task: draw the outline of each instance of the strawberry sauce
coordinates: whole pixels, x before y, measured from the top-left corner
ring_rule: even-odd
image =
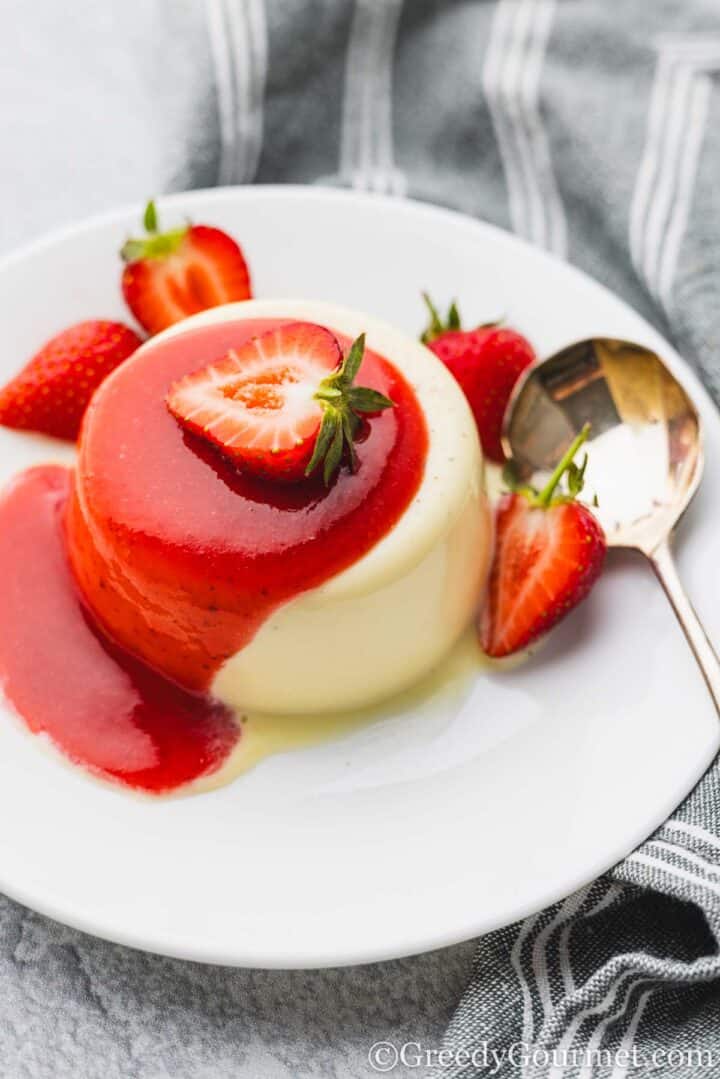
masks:
[[[362,382],[389,396],[396,406],[371,418],[357,447],[360,468],[353,476],[344,469],[327,491],[319,479],[285,487],[242,475],[201,439],[186,433],[165,408],[167,388],[180,377],[222,357],[228,349],[279,324],[280,320],[251,320],[205,327],[150,346],[110,377],[95,396],[85,420],[77,471],[51,465],[25,471],[0,498],[0,572],[5,583],[0,616],[0,686],[32,732],[43,733],[72,760],[98,775],[146,792],[165,793],[218,770],[241,736],[233,714],[206,694],[216,672],[226,659],[247,644],[273,610],[305,590],[314,588],[357,561],[393,527],[420,487],[429,442],[424,416],[411,387],[388,361],[368,351],[361,367]]]
[[[67,528],[70,561],[83,594],[96,619],[119,644],[189,690],[205,691],[222,663],[248,643],[268,616],[280,605],[336,575],[371,549],[394,525],[420,487],[427,451],[427,431],[424,415],[410,386],[394,367],[377,355],[367,351],[356,380],[389,396],[396,405],[371,418],[357,447],[359,467],[355,475],[343,470],[327,490],[319,476],[295,485],[283,485],[242,474],[205,440],[184,430],[166,407],[167,390],[179,378],[222,358],[229,349],[280,324],[278,319],[214,324],[151,345],[114,373],[95,396],[85,421],[74,491],[68,507]],[[351,342],[339,337],[344,350]]]
[[[70,488],[71,472],[62,466],[44,466],[22,473],[0,499],[0,573],[4,582],[0,624],[0,678],[5,694],[33,733],[43,733],[72,760],[99,775],[144,791],[158,793],[171,790],[218,769],[238,740],[239,730],[230,711],[206,697],[188,693],[143,665],[99,634],[84,610],[65,555],[62,516]]]

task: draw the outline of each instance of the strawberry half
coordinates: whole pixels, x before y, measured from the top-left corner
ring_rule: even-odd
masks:
[[[587,435],[587,428],[573,442],[542,492],[527,488],[502,496],[496,512],[496,545],[485,607],[481,616],[480,636],[483,649],[491,657],[503,657],[527,647],[567,615],[590,591],[601,571],[606,551],[605,536],[596,518],[588,508],[575,500],[582,488],[587,457],[580,468],[572,461]],[[567,493],[558,493],[558,486],[566,475]]]
[[[121,250],[121,256],[127,264],[122,274],[122,291],[128,306],[141,325],[151,334],[157,333],[185,317],[214,306],[250,298],[252,294],[248,267],[239,245],[226,233],[219,229],[203,225],[190,225],[160,233],[155,205],[151,200],[145,210],[144,221],[147,236],[141,239],[128,239]]]
[[[364,335],[359,336],[343,359],[339,342],[329,330],[313,323],[290,323],[263,334],[230,351],[223,359],[183,378],[172,386],[166,400],[170,411],[186,429],[214,444],[223,455],[243,470],[262,478],[292,484],[312,474],[322,463],[324,483],[328,486],[346,456],[353,472],[358,465],[353,442],[359,433],[362,415],[391,407],[393,402],[375,390],[353,384],[364,354]]]
[[[38,431],[57,437],[72,440],[77,438],[84,413],[94,391],[109,374],[138,348],[142,341],[134,331],[121,323],[105,320],[90,320],[73,325],[49,340],[13,380],[0,391],[0,424],[12,428]]]
[[[422,295],[430,313],[430,323],[421,339],[449,369],[463,389],[474,415],[484,452],[491,460],[502,464],[504,458],[501,436],[504,415],[512,390],[523,371],[535,361],[535,353],[529,342],[514,330],[495,324],[485,325],[469,331],[462,330],[457,305],[452,303],[445,323],[427,294]]]

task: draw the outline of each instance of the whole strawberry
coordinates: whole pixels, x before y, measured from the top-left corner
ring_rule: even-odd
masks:
[[[126,302],[137,320],[152,335],[188,316],[214,306],[250,298],[252,294],[248,268],[242,252],[235,240],[222,230],[209,226],[191,224],[160,233],[155,203],[150,200],[144,214],[145,237],[127,240],[121,250],[121,257],[126,263],[122,277],[122,289]]]
[[[84,413],[94,391],[107,376],[136,350],[143,341],[133,330],[121,323],[107,320],[89,320],[71,326],[48,341],[13,380],[0,391],[0,424],[12,428],[33,430],[69,440],[77,438]]]
[[[504,459],[501,437],[503,419],[511,393],[522,372],[536,360],[535,352],[529,342],[515,330],[496,324],[485,325],[472,330],[462,330],[457,304],[452,303],[446,322],[442,321],[436,308],[427,294],[422,294],[430,314],[430,324],[420,338],[449,369],[464,391],[474,415],[485,455],[495,462],[502,463]]]
[[[587,595],[601,572],[606,552],[606,541],[602,528],[589,508],[576,500],[582,489],[587,458],[579,467],[572,460],[589,433],[586,427],[571,445],[542,491],[526,487],[503,496],[497,506],[495,552],[485,606],[481,617],[480,634],[483,650],[492,657],[502,657],[526,648],[560,621]],[[565,491],[557,489],[565,476]]]

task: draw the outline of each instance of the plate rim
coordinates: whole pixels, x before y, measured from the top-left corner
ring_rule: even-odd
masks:
[[[111,915],[107,925],[100,916],[76,916],[59,904],[34,894],[32,888],[7,886],[0,865],[0,889],[13,900],[64,925],[108,941],[145,952],[214,965],[271,969],[314,969],[353,966],[403,958],[460,944],[540,911],[598,877],[631,852],[663,822],[698,783],[717,753],[720,728],[708,744],[701,771],[695,768],[675,786],[683,793],[669,795],[652,828],[640,824],[632,833],[632,841],[608,863],[606,857],[598,858],[590,875],[587,869],[568,877],[561,890],[557,885],[538,892],[532,903],[520,903],[498,922],[479,916],[470,924],[442,930],[428,926],[421,939],[404,939],[402,947],[352,950],[321,957],[298,950],[286,957],[260,952],[254,954],[246,946],[239,951],[206,948],[173,939],[170,932],[165,940],[143,938],[142,932],[116,926]],[[657,328],[622,297],[578,267],[498,226],[445,206],[424,201],[320,185],[288,184],[260,184],[237,187],[227,186],[194,189],[157,196],[163,207],[192,209],[192,203],[226,203],[258,198],[307,200],[382,206],[393,211],[450,220],[476,232],[479,237],[490,235],[501,242],[543,263],[552,261],[582,284],[591,286],[633,313],[646,330],[664,343],[669,366],[697,400],[706,427],[711,414],[720,431],[720,415],[698,375]],[[0,276],[13,269],[14,264],[40,256],[47,250],[82,235],[141,214],[142,203],[133,202],[61,225],[0,256]]]

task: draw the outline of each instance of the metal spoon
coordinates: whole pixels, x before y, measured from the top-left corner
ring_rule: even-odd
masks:
[[[570,346],[529,370],[516,388],[505,416],[503,444],[520,478],[540,485],[586,422],[591,426],[586,446],[588,457],[584,498],[598,497],[596,512],[611,546],[638,549],[649,559],[671,603],[701,669],[716,706],[720,714],[720,662],[679,580],[670,545],[672,531],[699,486],[704,462],[701,418],[686,392],[653,351],[630,342],[596,337]]]

